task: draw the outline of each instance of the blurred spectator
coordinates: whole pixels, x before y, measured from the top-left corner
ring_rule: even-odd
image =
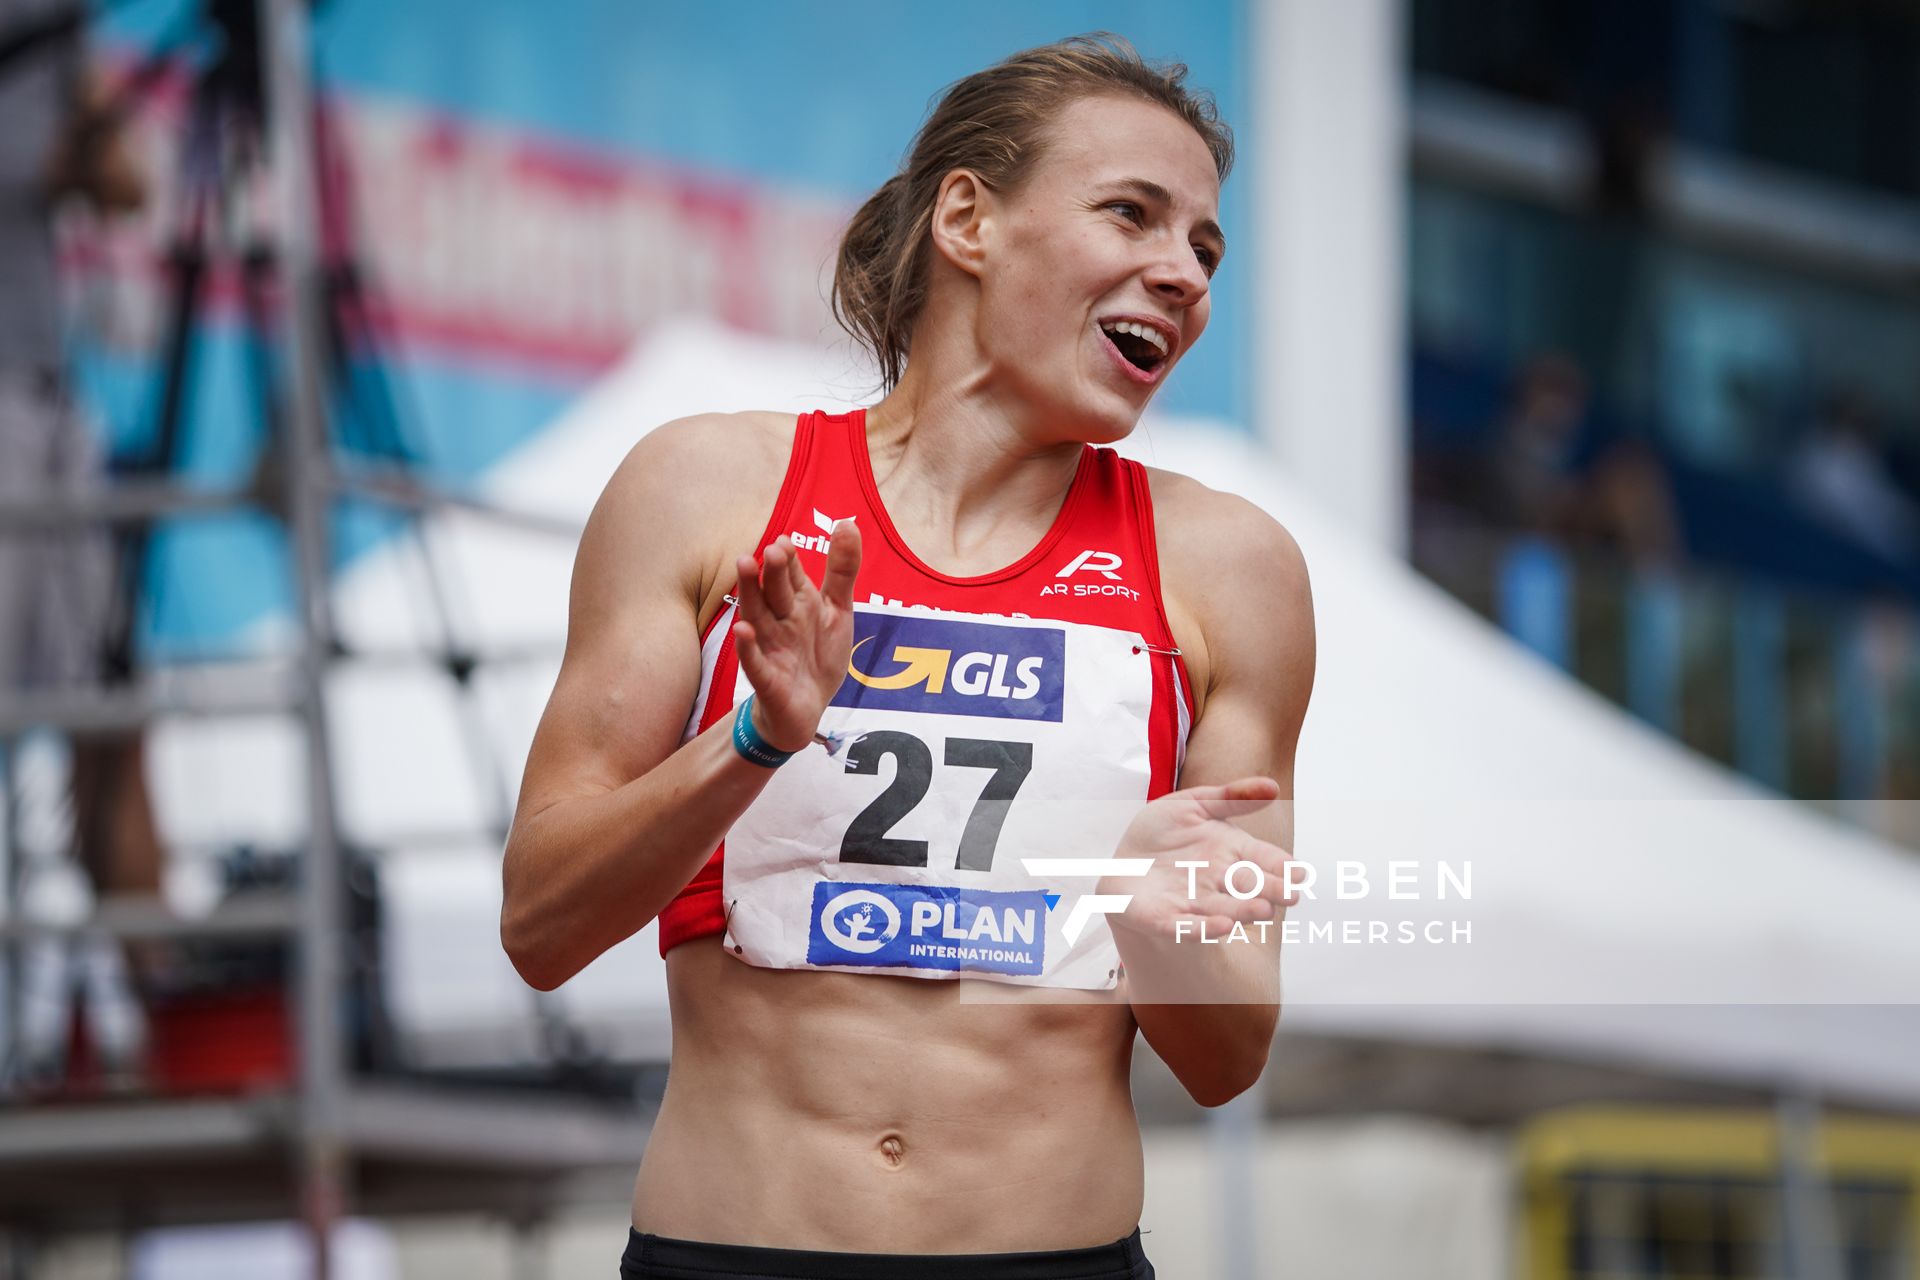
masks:
[[[1829,396],[1813,427],[1788,459],[1786,481],[1796,500],[1812,515],[1841,534],[1897,563],[1911,563],[1920,557],[1920,507],[1899,484],[1877,441],[1874,419],[1863,399],[1853,391],[1841,390]]]
[[[58,207],[74,201],[103,216],[138,209],[146,193],[104,83],[89,74],[82,56],[79,24],[60,20],[69,7],[49,0],[0,0],[0,47],[9,50],[0,74],[0,292],[0,500],[79,494],[103,481],[105,459],[100,435],[84,420],[65,383],[53,217]],[[0,695],[65,689],[100,678],[113,588],[112,544],[104,528],[0,533]],[[76,852],[98,895],[158,895],[162,853],[145,786],[141,739],[136,732],[74,736],[71,774]]]
[[[1583,535],[1624,555],[1637,566],[1671,565],[1681,558],[1684,550],[1682,527],[1667,465],[1659,452],[1643,439],[1629,437],[1615,442],[1602,452],[1590,469],[1584,511]]]
[[[1583,480],[1574,468],[1591,406],[1588,378],[1572,360],[1557,352],[1534,357],[1521,370],[1495,436],[1491,475],[1491,517],[1505,527],[1560,537],[1571,536],[1578,524]]]
[[[1596,217],[1638,221],[1651,215],[1659,157],[1668,132],[1665,114],[1651,91],[1635,90],[1613,97],[1586,119],[1592,158],[1586,194],[1588,210]]]
[[[1681,552],[1680,526],[1665,465],[1651,446],[1631,438],[1596,446],[1590,382],[1585,372],[1565,354],[1553,352],[1534,357],[1520,370],[1506,411],[1497,430],[1491,469],[1490,515],[1502,527],[1614,550],[1641,565],[1672,562]]]
[[[1635,90],[1610,97],[1584,116],[1591,165],[1582,195],[1584,209],[1563,267],[1568,305],[1561,319],[1569,349],[1602,386],[1617,386],[1643,358],[1635,338],[1644,331],[1656,207],[1665,124],[1663,110],[1650,95]]]

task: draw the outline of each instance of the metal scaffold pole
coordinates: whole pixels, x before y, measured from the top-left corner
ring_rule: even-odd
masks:
[[[340,925],[341,859],[335,823],[324,674],[334,635],[329,610],[329,508],[333,491],[324,388],[324,289],[319,248],[310,34],[306,0],[259,0],[273,172],[281,216],[280,267],[284,362],[281,405],[288,523],[295,557],[300,625],[299,690],[307,765],[308,844],[300,881],[299,945],[300,1103],[298,1158],[303,1216],[311,1236],[314,1280],[331,1280],[330,1227],[344,1210],[347,1176],[344,1130],[344,1061],[339,1002],[341,983]]]

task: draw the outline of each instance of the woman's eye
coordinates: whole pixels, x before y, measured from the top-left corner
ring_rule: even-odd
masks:
[[[1218,258],[1212,251],[1204,248],[1196,248],[1196,257],[1210,277],[1216,272],[1218,264]]]
[[[1142,220],[1139,206],[1131,202],[1116,202],[1108,204],[1107,208],[1122,211],[1123,216],[1137,222]]]

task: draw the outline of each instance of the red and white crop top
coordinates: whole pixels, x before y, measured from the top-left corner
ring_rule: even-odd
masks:
[[[782,533],[790,536],[805,570],[817,584],[824,574],[829,533],[835,520],[853,516],[863,535],[863,557],[854,594],[859,604],[1065,622],[1135,633],[1147,643],[1142,659],[1151,667],[1144,754],[1132,747],[1146,774],[1143,802],[1175,788],[1193,715],[1190,680],[1173,640],[1161,596],[1149,483],[1143,467],[1108,448],[1085,446],[1063,507],[1039,543],[1013,564],[986,574],[958,578],[929,567],[910,550],[890,519],[876,485],[867,448],[864,410],[844,414],[807,413],[798,420],[785,479],[756,549],[756,556]],[[731,600],[704,629],[700,686],[681,740],[688,741],[729,714],[736,704],[738,670],[731,631],[736,609]],[[724,842],[660,915],[660,953],[690,939],[725,932]],[[999,693],[1012,674],[995,669],[990,675]],[[975,682],[984,690],[989,673],[983,667]],[[957,666],[950,685],[965,683]],[[863,685],[878,683],[855,672]]]

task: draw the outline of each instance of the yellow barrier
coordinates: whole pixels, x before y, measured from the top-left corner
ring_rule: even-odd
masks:
[[[1515,1136],[1515,1160],[1521,1199],[1515,1255],[1523,1280],[1589,1280],[1599,1274],[1571,1270],[1577,1178],[1590,1175],[1660,1179],[1739,1179],[1776,1184],[1780,1174],[1779,1130],[1772,1111],[1633,1107],[1582,1107],[1547,1113],[1524,1125]],[[1920,1280],[1920,1123],[1832,1113],[1821,1120],[1814,1159],[1822,1176],[1833,1181],[1881,1183],[1905,1189],[1903,1248],[1913,1280]]]

